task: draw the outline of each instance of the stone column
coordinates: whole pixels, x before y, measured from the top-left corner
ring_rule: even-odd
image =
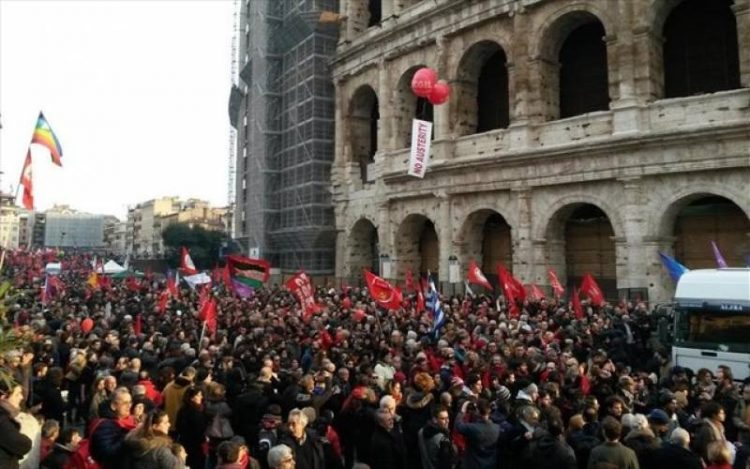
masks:
[[[643,242],[643,252],[645,268],[645,279],[647,283],[649,304],[652,305],[659,303],[669,302],[673,299],[675,288],[675,283],[670,277],[662,265],[658,253],[662,252],[669,255],[673,255],[673,246],[675,241],[674,237],[655,236],[653,237],[644,237]]]
[[[439,262],[439,275],[442,288],[444,292],[450,292],[449,273],[449,257],[458,254],[453,252],[453,246],[451,218],[451,208],[452,200],[450,196],[444,192],[440,192],[435,194],[439,201],[438,214],[438,219],[435,224],[439,240],[440,257]]]
[[[750,87],[750,0],[737,0],[732,7],[735,14],[737,26],[737,34],[739,55],[740,81],[742,87],[746,88]]]
[[[525,283],[530,283],[537,280],[535,279],[536,270],[533,262],[531,232],[531,190],[527,188],[523,188],[512,192],[516,197],[517,226],[511,227],[513,251],[513,269],[514,275]]]
[[[643,246],[643,239],[646,232],[645,221],[643,215],[643,208],[645,204],[643,193],[644,189],[640,178],[629,178],[620,180],[623,186],[624,198],[621,203],[624,226],[624,238],[616,242],[618,285],[620,289],[646,288],[647,284],[646,277],[647,273],[646,258]]]
[[[335,154],[335,164],[341,166],[346,162],[346,143],[345,139],[346,127],[346,112],[344,104],[344,80],[337,80],[335,83],[335,138],[334,142]]]
[[[387,64],[384,58],[378,60],[378,88],[377,92],[378,98],[379,119],[378,123],[377,142],[378,154],[384,150],[389,150],[394,148],[391,141],[392,116],[391,95],[391,85],[388,72],[386,68]]]
[[[348,257],[347,254],[350,248],[347,242],[347,234],[344,229],[339,229],[336,234],[335,265],[335,275],[338,279],[343,278],[350,280],[351,275],[350,268],[347,264]]]
[[[390,215],[390,203],[386,201],[379,205],[377,214],[378,218],[378,224],[377,228],[379,245],[379,255],[387,254],[390,258],[391,262],[391,278],[397,274],[398,260],[396,257],[394,239],[395,235],[394,231],[397,227],[392,226]]]
[[[450,122],[451,100],[450,97],[447,102],[441,105],[434,106],[434,115],[435,137],[436,140],[446,139],[451,137]],[[448,42],[445,36],[439,36],[436,41],[436,52],[437,58],[436,69],[439,77],[446,77],[450,83],[450,72],[447,68],[448,56]]]

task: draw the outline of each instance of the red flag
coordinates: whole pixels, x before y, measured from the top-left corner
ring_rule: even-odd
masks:
[[[407,292],[415,291],[416,289],[414,282],[413,274],[411,270],[412,269],[408,269],[406,273],[405,286]]]
[[[564,294],[565,290],[561,284],[554,270],[551,267],[548,271],[548,275],[554,294],[556,298],[560,298]]]
[[[34,203],[32,175],[32,161],[29,147],[25,160],[20,179],[20,183],[23,187],[22,205],[28,210],[33,210]]]
[[[231,279],[231,272],[230,268],[229,263],[227,263],[224,268],[222,274],[222,279],[225,285],[225,286],[228,290],[232,290],[233,289],[233,285]]]
[[[166,312],[167,306],[170,296],[169,292],[168,290],[164,290],[160,295],[158,304],[157,309],[160,314],[164,314]]]
[[[127,278],[126,283],[127,288],[131,291],[136,292],[140,290],[140,283],[135,277],[131,276]]]
[[[396,290],[390,283],[366,270],[364,272],[367,285],[370,296],[381,306],[385,308],[391,308],[394,302],[394,298],[396,295]]]
[[[532,283],[532,284],[528,286],[529,293],[528,295],[529,299],[536,301],[539,301],[545,298],[545,295],[543,291],[534,283]]]
[[[199,313],[199,318],[205,322],[207,328],[212,335],[216,333],[217,325],[217,317],[216,304],[214,298],[209,298],[204,304]]]
[[[397,287],[394,287],[394,292],[392,300],[388,308],[391,310],[398,310],[402,307],[403,303],[403,294],[401,289]]]
[[[135,335],[141,335],[142,329],[142,318],[140,313],[139,312],[136,316],[134,326],[134,331]]]
[[[166,284],[167,290],[172,297],[174,298],[178,298],[179,296],[179,291],[177,287],[176,280],[174,277],[168,275]]]
[[[313,288],[308,275],[304,271],[299,271],[291,278],[285,284],[288,289],[295,295],[303,309],[303,321],[307,321],[311,316],[319,311],[320,307],[315,301]]]
[[[592,275],[587,273],[583,278],[580,290],[580,292],[587,296],[590,300],[593,306],[599,307],[603,304],[604,300],[604,296],[602,291],[594,279]]]
[[[517,279],[502,265],[498,263],[498,276],[501,280],[504,291],[510,291],[510,295],[506,294],[508,296],[521,303],[526,299],[526,293],[522,283]]]
[[[198,273],[192,260],[187,249],[183,246],[181,249],[181,263],[180,268],[185,274],[190,275],[194,275]]]
[[[321,346],[324,350],[328,350],[333,343],[333,339],[328,331],[324,329],[320,334]]]
[[[480,285],[489,290],[493,289],[490,283],[485,276],[474,260],[472,260],[468,268],[467,277],[468,282],[472,284]]]
[[[574,286],[573,291],[573,295],[571,300],[572,306],[573,311],[576,319],[581,319],[585,316],[580,300],[578,291]]]

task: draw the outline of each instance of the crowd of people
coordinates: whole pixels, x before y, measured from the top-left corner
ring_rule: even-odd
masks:
[[[320,312],[304,320],[295,296],[282,287],[268,286],[243,299],[217,281],[202,291],[183,285],[164,304],[166,281],[149,275],[142,279],[91,282],[93,255],[8,251],[1,275],[13,285],[6,298],[3,338],[7,349],[0,360],[6,379],[0,380],[0,467],[64,469],[239,468],[505,469],[720,468],[748,469],[750,434],[750,382],[735,383],[730,368],[692,370],[671,365],[667,345],[655,340],[655,317],[644,302],[584,306],[586,316],[577,320],[566,302],[553,298],[525,302],[511,318],[503,299],[486,295],[442,296],[445,325],[434,335],[431,311],[418,311],[418,301],[409,293],[398,310],[386,311],[376,305],[365,288],[322,286],[315,291]],[[218,305],[216,330],[205,332],[198,305],[210,293]],[[53,258],[63,264],[52,290],[44,274],[44,264]]]

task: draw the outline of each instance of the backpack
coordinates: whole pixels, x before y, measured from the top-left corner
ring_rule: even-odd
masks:
[[[98,419],[91,424],[89,434],[89,438],[82,439],[74,452],[73,452],[64,466],[63,469],[101,469],[101,467],[93,458],[90,453],[90,438],[99,425],[105,419]]]

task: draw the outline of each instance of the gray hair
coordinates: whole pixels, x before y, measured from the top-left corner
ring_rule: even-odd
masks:
[[[284,460],[291,456],[293,457],[292,451],[290,447],[284,444],[280,444],[269,449],[267,460],[269,467],[273,469],[281,466],[283,460]]]
[[[381,399],[379,404],[379,408],[382,409],[386,409],[386,407],[390,404],[396,405],[396,401],[394,397],[390,395],[384,395]]]
[[[690,434],[685,429],[678,427],[673,430],[670,435],[669,439],[671,444],[679,445],[684,447],[688,447],[690,440]]]
[[[539,416],[539,410],[535,407],[530,405],[526,405],[522,407],[518,411],[520,419],[524,420],[525,422],[529,422],[533,416]]]
[[[309,421],[308,416],[301,410],[297,408],[293,409],[289,412],[287,421],[291,421],[293,417],[296,417],[302,425],[306,427],[308,425]]]

